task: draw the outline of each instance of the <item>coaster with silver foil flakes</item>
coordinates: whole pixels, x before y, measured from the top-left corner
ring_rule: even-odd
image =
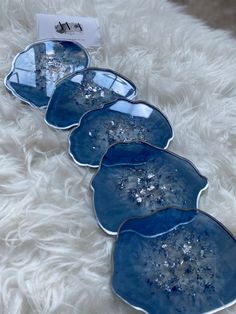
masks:
[[[45,121],[49,126],[59,129],[69,129],[73,127],[68,139],[69,153],[75,163],[82,166],[98,168],[91,182],[93,197],[94,212],[99,226],[108,234],[117,236],[114,244],[112,286],[114,293],[131,306],[148,314],[193,314],[214,313],[236,303],[236,239],[226,228],[212,217],[196,208],[201,194],[208,186],[207,180],[189,160],[166,150],[174,136],[172,127],[163,113],[154,106],[144,101],[138,100],[133,101],[137,93],[136,86],[127,78],[111,69],[89,67],[90,58],[85,48],[73,41],[48,39],[31,44],[14,58],[11,69],[4,82],[7,89],[19,99],[35,108],[46,108]]]

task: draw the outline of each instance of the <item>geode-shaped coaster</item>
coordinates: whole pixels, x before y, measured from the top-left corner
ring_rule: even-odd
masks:
[[[103,230],[110,234],[116,234],[121,224],[126,220],[135,217],[142,217],[169,206],[176,206],[182,208],[196,208],[200,194],[207,186],[207,179],[201,175],[191,162],[171,152],[153,146],[143,142],[132,142],[130,143],[121,143],[112,145],[104,156],[98,171],[91,183],[91,187],[93,191],[95,213],[99,224]]]
[[[214,218],[199,210],[190,210],[186,211],[175,208],[167,208],[148,217],[130,220],[122,225],[113,252],[113,274],[112,283],[114,292],[121,298],[134,307],[150,314],[164,313],[169,314],[177,313],[182,314],[193,314],[214,313],[236,302],[236,239],[218,222]]]
[[[133,99],[136,94],[136,88],[134,84],[119,74],[109,69],[93,68],[88,68],[67,77],[58,83],[57,87],[50,100],[45,117],[45,120],[47,124],[55,128],[62,129],[67,129],[79,124],[80,119],[86,112],[103,107],[107,103],[111,102],[119,98]]]
[[[87,67],[89,64],[89,56],[85,49],[80,45],[72,41],[60,40],[43,40],[30,45],[22,52],[16,56],[13,62],[11,72],[5,77],[5,85],[12,93],[23,101],[34,107],[46,107],[54,89],[57,81],[69,74]]]
[[[145,102],[140,101],[134,102],[122,99],[121,99],[106,105],[101,109],[91,111],[83,116],[78,127],[71,132],[69,139],[69,152],[73,159],[76,163],[83,166],[98,167],[101,159],[109,146],[117,142],[128,142],[138,140],[147,142],[155,146],[166,148],[173,137],[173,132],[170,124],[165,116],[155,107]]]

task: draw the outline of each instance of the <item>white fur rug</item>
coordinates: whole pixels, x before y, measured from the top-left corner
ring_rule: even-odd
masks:
[[[209,180],[209,188],[201,197],[200,208],[211,214],[223,223],[236,235],[236,41],[223,31],[212,30],[193,18],[185,15],[176,7],[164,0],[93,0],[61,0],[55,1],[1,0],[0,8],[0,187],[0,314],[52,313],[61,314],[129,314],[137,312],[113,295],[110,285],[111,271],[111,251],[114,239],[99,229],[93,214],[89,184],[93,171],[76,166],[67,154],[67,132],[50,129],[43,121],[43,111],[32,109],[11,95],[3,86],[3,79],[9,70],[13,57],[27,45],[36,40],[34,13],[51,13],[99,17],[103,46],[92,56],[92,65],[111,68],[132,79],[139,89],[139,98],[157,105],[168,116],[176,135],[170,146],[171,150],[190,159]],[[235,306],[221,313],[236,313]]]

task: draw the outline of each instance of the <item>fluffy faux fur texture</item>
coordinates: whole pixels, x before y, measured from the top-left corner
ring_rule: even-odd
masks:
[[[97,224],[93,213],[89,183],[94,171],[74,165],[67,152],[67,132],[54,130],[43,122],[43,111],[32,109],[10,94],[3,85],[3,79],[9,70],[13,57],[27,45],[35,40],[35,13],[51,13],[99,17],[103,45],[92,57],[92,66],[109,67],[132,79],[138,87],[138,97],[158,106],[168,117],[173,126],[175,137],[169,149],[190,159],[209,180],[209,189],[202,195],[199,207],[217,218],[236,236],[236,41],[224,32],[210,29],[197,20],[182,13],[178,8],[164,0],[93,0],[53,0],[32,1],[28,0],[1,0],[0,9],[0,179],[0,314],[27,314],[31,313],[50,314],[129,314],[137,312],[114,296],[111,289],[111,252],[114,240],[101,231]],[[221,313],[236,313],[235,306]]]

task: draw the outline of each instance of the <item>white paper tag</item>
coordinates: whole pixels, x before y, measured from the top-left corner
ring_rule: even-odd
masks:
[[[86,48],[90,49],[100,47],[100,33],[98,20],[97,18],[89,17],[66,16],[56,15],[40,14],[36,14],[37,26],[38,39],[40,40],[49,38],[52,39],[63,39],[76,41],[82,44]]]

